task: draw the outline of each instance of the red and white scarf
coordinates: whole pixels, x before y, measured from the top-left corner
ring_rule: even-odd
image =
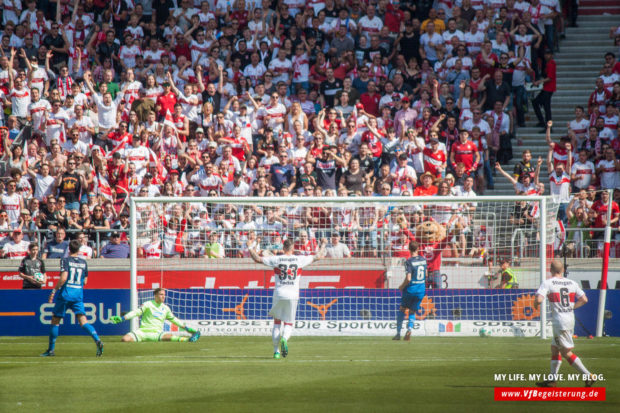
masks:
[[[57,78],[57,88],[63,101],[65,100],[66,96],[70,94],[71,89],[73,82],[72,77],[68,76],[63,80],[60,76],[58,77]]]

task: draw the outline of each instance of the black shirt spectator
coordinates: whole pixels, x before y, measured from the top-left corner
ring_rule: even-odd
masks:
[[[58,228],[59,223],[56,214],[56,201],[53,197],[49,197],[46,203],[42,207],[40,212],[37,217],[37,225],[41,230],[50,230],[46,235],[47,239],[51,239],[53,235]]]
[[[115,34],[114,30],[108,30],[106,33],[106,41],[102,43],[97,46],[96,54],[97,64],[101,65],[106,58],[110,58],[114,65],[115,69],[119,70],[120,66],[118,62],[118,58],[120,47],[115,41]]]
[[[502,71],[503,75],[503,81],[507,83],[508,85],[512,86],[512,80],[515,67],[514,62],[508,62],[509,57],[506,53],[501,53],[499,59],[500,59],[499,63],[494,61],[493,66],[496,70]]]
[[[295,168],[291,165],[286,163],[289,156],[285,153],[280,153],[280,161],[276,163],[271,165],[269,172],[271,179],[271,185],[278,191],[285,186],[290,186],[295,180]]]
[[[333,71],[331,68],[327,70],[328,77],[325,81],[321,83],[320,88],[320,93],[324,96],[325,102],[325,107],[333,107],[336,94],[343,86],[342,81],[338,79],[333,77]],[[332,79],[330,82],[329,77],[331,73]]]
[[[316,159],[315,169],[317,174],[317,185],[323,189],[330,189],[337,190],[336,181],[336,173],[338,168],[331,152],[327,149],[323,150],[323,155],[322,159]]]
[[[58,186],[59,194],[65,197],[66,203],[68,205],[72,204],[79,203],[81,192],[82,186],[82,182],[81,175],[76,172],[66,172],[61,175],[60,182]]]
[[[39,249],[38,245],[36,243],[29,245],[29,251],[28,256],[24,257],[21,262],[18,271],[23,280],[22,287],[24,289],[41,289],[43,284],[36,283],[31,281],[36,273],[46,274],[45,265],[43,261],[37,257]]]
[[[171,14],[170,10],[174,8],[173,0],[153,0],[152,4],[153,12],[155,15],[155,22],[158,27],[162,27],[165,25],[166,21]]]
[[[206,89],[202,93],[202,98],[204,103],[209,102],[213,105],[214,114],[220,111],[221,99],[221,94],[219,93],[214,85],[208,85]]]
[[[59,33],[59,28],[58,24],[54,23],[51,25],[51,29],[48,35],[44,38],[43,43],[47,48],[53,52],[52,58],[50,63],[54,66],[66,63],[68,59],[68,53],[67,55],[68,47],[63,38]]]
[[[484,105],[484,110],[492,110],[495,102],[497,101],[501,101],[505,108],[507,105],[507,100],[510,96],[511,92],[511,86],[503,80],[503,74],[501,70],[497,70],[494,74],[492,79],[487,80],[484,85],[484,90],[486,93],[486,97]]]
[[[364,175],[358,166],[358,170],[354,172],[349,169],[342,175],[341,181],[344,186],[348,191],[353,193],[357,192],[361,193],[363,189],[364,179]],[[352,162],[360,162],[356,159],[353,159]]]
[[[513,171],[513,175],[516,179],[520,179],[522,175],[529,175],[533,181],[535,173],[535,166],[534,166],[529,162],[526,163],[522,160],[516,163]]]

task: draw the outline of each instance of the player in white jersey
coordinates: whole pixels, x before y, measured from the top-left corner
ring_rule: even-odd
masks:
[[[274,346],[274,359],[279,359],[288,355],[288,340],[292,332],[296,314],[299,297],[299,282],[301,274],[301,269],[324,257],[326,243],[321,244],[321,249],[316,256],[304,256],[294,255],[294,243],[292,239],[288,239],[283,242],[284,255],[266,257],[262,257],[254,250],[249,250],[252,259],[256,262],[274,268],[275,282],[275,287],[272,306],[269,315],[275,318],[272,333],[272,339]],[[280,329],[283,321],[284,327]]]
[[[552,277],[544,281],[540,286],[537,292],[534,307],[538,309],[546,297],[551,305],[552,315],[553,337],[551,344],[551,360],[550,375],[551,379],[535,383],[540,387],[556,387],[556,381],[552,379],[558,374],[562,357],[568,360],[571,365],[585,376],[585,387],[591,387],[594,382],[594,377],[585,367],[581,361],[572,351],[574,347],[573,338],[573,332],[575,320],[574,310],[586,304],[588,300],[584,292],[575,281],[564,278],[564,267],[561,261],[553,260],[550,265],[550,270]]]

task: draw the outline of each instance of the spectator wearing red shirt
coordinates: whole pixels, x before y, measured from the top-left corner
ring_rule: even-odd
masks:
[[[551,131],[553,123],[552,121],[548,121],[546,127],[546,141],[549,146],[550,151],[552,151],[552,160],[554,166],[559,163],[563,164],[565,168],[567,167],[568,157],[568,153],[572,150],[571,141],[568,136],[562,136],[560,139],[560,143],[553,142],[551,138]]]
[[[191,62],[191,54],[190,45],[186,38],[180,33],[176,35],[176,39],[175,46],[173,51],[178,61],[181,56],[184,56],[187,60]]]
[[[390,32],[395,33],[401,33],[401,23],[404,18],[404,12],[399,9],[395,9],[393,5],[388,3],[385,7],[384,20],[384,24],[388,27]],[[383,5],[379,4],[380,11]]]
[[[418,149],[422,151],[423,154],[424,170],[428,173],[432,174],[435,178],[439,178],[446,169],[446,163],[447,159],[446,154],[440,147],[436,134],[432,134],[430,140],[430,144],[426,146],[416,139],[414,142]]]
[[[500,63],[497,55],[492,52],[492,42],[488,40],[484,42],[484,43],[480,53],[478,55],[475,60],[475,67],[480,69],[481,76],[492,76],[495,71],[495,63]]]
[[[464,163],[466,175],[475,176],[480,159],[480,154],[476,145],[473,141],[469,140],[469,133],[465,130],[461,130],[459,136],[459,140],[451,146],[450,155],[450,164],[453,170],[456,172],[456,165],[460,162]]]
[[[295,254],[300,255],[311,255],[315,254],[318,250],[318,246],[317,242],[315,238],[309,238],[307,231],[301,230],[299,235],[299,239],[297,239],[294,245]]]
[[[553,58],[553,53],[551,50],[547,49],[544,54],[545,63],[544,74],[545,74],[543,78],[535,81],[533,85],[538,85],[543,84],[543,88],[538,95],[532,102],[538,121],[537,126],[544,128],[546,123],[552,119],[551,104],[551,99],[553,94],[556,90],[556,64]],[[543,118],[541,111],[541,107],[543,107],[545,114],[545,118]],[[546,129],[541,132],[546,133]]]
[[[611,99],[612,95],[604,86],[604,81],[600,78],[595,79],[595,90],[591,94],[588,101],[588,114],[598,116],[598,112],[597,114],[596,111],[600,112],[604,112],[605,107],[607,103]]]
[[[393,241],[391,245],[392,257],[401,258],[409,258],[410,256],[409,247],[410,239],[408,235],[408,231],[401,231],[399,234],[398,239]]]
[[[604,190],[601,194],[601,198],[593,203],[590,210],[597,212],[593,226],[595,228],[606,228],[607,213],[609,204],[609,192]],[[611,205],[611,219],[610,221],[611,227],[618,227],[618,223],[620,215],[620,208],[616,202],[612,200]],[[604,234],[602,231],[593,232],[593,239],[602,239]]]
[[[420,180],[422,184],[416,187],[413,194],[415,196],[432,196],[437,193],[438,189],[433,183],[433,179],[434,179],[433,175],[429,172],[425,172],[421,175]]]
[[[360,96],[360,101],[363,105],[366,112],[371,114],[377,117],[379,116],[379,103],[381,98],[380,94],[376,93],[376,85],[374,81],[368,81],[368,91]]]
[[[168,111],[172,114],[174,111],[174,107],[177,102],[176,95],[171,91],[171,87],[169,82],[164,82],[163,84],[164,92],[157,98],[156,105],[158,113],[161,117],[165,117],[165,116]]]
[[[490,76],[490,75],[481,76],[480,68],[474,66],[471,70],[471,77],[469,81],[469,85],[472,89],[473,93],[473,98],[478,99],[479,97],[479,93],[478,89],[480,85],[483,85]]]

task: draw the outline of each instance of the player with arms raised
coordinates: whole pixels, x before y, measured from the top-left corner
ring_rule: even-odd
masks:
[[[414,240],[409,243],[410,258],[405,261],[405,266],[406,276],[399,288],[402,292],[401,304],[397,316],[397,333],[392,340],[400,340],[401,336],[400,334],[406,311],[409,310],[409,315],[407,329],[404,340],[409,342],[415,320],[415,316],[425,295],[425,287],[427,272],[427,262],[425,258],[419,255],[419,244]]]
[[[314,256],[307,256],[293,255],[294,249],[294,242],[290,239],[283,241],[283,255],[266,257],[260,257],[256,251],[249,250],[252,259],[256,262],[274,268],[275,280],[275,287],[272,306],[269,313],[274,319],[272,334],[272,339],[274,346],[274,359],[279,359],[288,355],[288,341],[291,335],[296,314],[299,297],[299,281],[302,269],[324,257],[326,242],[322,242],[320,251]],[[285,327],[280,328],[283,322]]]
[[[577,370],[588,377],[585,381],[585,387],[591,387],[594,382],[594,378],[581,361],[572,351],[574,347],[573,338],[573,332],[575,320],[573,310],[586,304],[588,300],[585,294],[575,281],[563,277],[564,267],[560,261],[554,260],[550,265],[551,277],[542,283],[537,292],[534,307],[538,309],[546,296],[551,304],[552,312],[553,339],[551,345],[551,362],[550,369],[551,377],[557,376],[563,356]],[[556,381],[548,380],[535,383],[540,387],[556,387]]]
[[[168,306],[164,303],[166,294],[164,288],[156,288],[154,291],[154,299],[143,304],[137,309],[129,312],[123,316],[112,316],[111,321],[115,324],[132,319],[138,316],[141,317],[140,328],[124,335],[121,339],[122,342],[152,342],[161,341],[194,342],[198,340],[200,336],[200,332],[192,328],[188,327],[178,319],[174,315]],[[192,337],[181,336],[164,331],[164,323],[166,320],[186,330]]]
[[[95,342],[97,347],[96,356],[101,356],[103,352],[103,344],[93,326],[86,322],[85,310],[83,300],[83,288],[87,281],[88,274],[88,270],[86,261],[78,256],[81,244],[78,240],[72,240],[69,245],[69,257],[62,258],[60,264],[60,278],[51,293],[48,302],[52,303],[57,292],[59,291],[54,308],[49,337],[49,348],[40,356],[47,357],[55,356],[55,345],[58,335],[60,322],[64,317],[67,309],[71,309],[75,315],[81,327],[85,329],[91,336]]]

